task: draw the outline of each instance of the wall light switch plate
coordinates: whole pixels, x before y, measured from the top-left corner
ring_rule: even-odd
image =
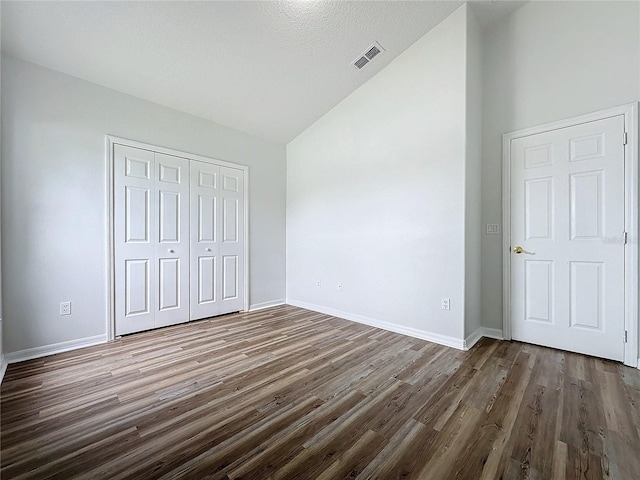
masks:
[[[498,224],[486,224],[486,234],[489,235],[497,235],[500,233],[500,229]]]

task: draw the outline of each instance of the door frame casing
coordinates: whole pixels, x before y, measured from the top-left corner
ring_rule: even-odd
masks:
[[[627,341],[624,345],[624,365],[640,368],[640,360],[638,356],[638,335],[639,331],[638,310],[638,243],[639,239],[638,204],[638,103],[636,102],[587,114],[508,133],[502,135],[502,174],[503,178],[502,193],[503,251],[503,339],[511,340],[512,323],[511,314],[511,195],[511,142],[516,139],[533,135],[623,115],[627,142],[624,146],[625,178],[625,230],[629,238],[624,250],[625,282],[624,327],[627,332]]]
[[[154,145],[111,135],[105,135],[106,151],[106,175],[107,183],[106,187],[107,193],[106,212],[108,236],[108,245],[106,257],[107,307],[106,323],[107,341],[115,340],[115,275],[114,271],[115,263],[114,214],[113,204],[114,200],[114,174],[113,170],[114,158],[114,145],[117,144],[174,156],[232,168],[243,171],[244,181],[244,241],[243,252],[244,258],[243,307],[244,311],[249,311],[249,170],[248,166]]]

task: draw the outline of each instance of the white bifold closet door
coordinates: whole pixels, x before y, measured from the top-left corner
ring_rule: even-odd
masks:
[[[120,335],[189,321],[189,160],[122,145],[114,145],[114,214],[116,335]]]
[[[243,171],[237,169],[191,160],[191,251],[190,260],[191,264],[190,319],[193,320],[243,310],[244,266],[243,260],[244,252],[244,184]]]
[[[242,310],[244,306],[244,174],[242,170],[116,144],[114,150],[114,222],[115,334],[121,335]]]

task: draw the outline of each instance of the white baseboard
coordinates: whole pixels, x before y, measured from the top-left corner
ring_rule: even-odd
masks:
[[[479,327],[466,338],[464,344],[464,349],[468,350],[474,346],[482,337],[486,337],[501,340],[503,340],[502,330],[485,327]]]
[[[504,340],[503,332],[501,329],[497,329],[485,327],[481,327],[482,332],[481,336],[489,338],[491,338],[499,340]]]
[[[482,337],[482,332],[481,334],[482,327],[479,327],[473,332],[468,336],[465,338],[464,345],[464,350],[468,350],[474,346]]]
[[[403,326],[392,323],[348,312],[295,300],[287,299],[287,304],[329,315],[360,323],[401,334],[462,350],[465,350],[465,340],[458,338],[435,333]]]
[[[0,384],[2,383],[8,364],[5,358],[5,354],[1,354],[3,355],[0,355]]]
[[[105,343],[107,342],[107,334],[97,335],[98,336],[89,337],[48,345],[37,347],[9,353],[6,354],[6,360],[9,364],[46,356],[95,345]]]
[[[271,307],[283,305],[285,304],[285,300],[283,299],[277,299],[279,300],[274,300],[272,301],[259,303],[250,305],[249,310],[251,312]]]

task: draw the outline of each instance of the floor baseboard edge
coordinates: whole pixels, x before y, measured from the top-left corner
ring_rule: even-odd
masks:
[[[95,336],[82,338],[58,343],[54,344],[35,347],[14,352],[7,353],[5,357],[8,364],[16,363],[46,356],[95,345],[107,342],[107,334],[103,334]]]
[[[287,304],[337,317],[389,331],[428,341],[442,345],[452,347],[460,350],[464,350],[464,339],[444,335],[408,327],[377,319],[353,313],[296,300],[292,299],[287,299]]]
[[[280,299],[276,300],[249,305],[249,312],[253,312],[259,310],[276,306],[280,306],[285,304],[285,300],[283,299]]]
[[[0,383],[1,385],[4,378],[8,364],[7,362],[4,354],[3,353],[0,357]]]
[[[465,339],[465,350],[469,350],[483,337],[491,338],[494,339],[503,340],[502,330],[485,327],[479,327],[473,332]]]

